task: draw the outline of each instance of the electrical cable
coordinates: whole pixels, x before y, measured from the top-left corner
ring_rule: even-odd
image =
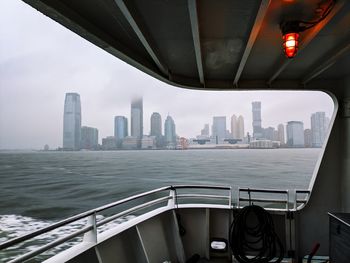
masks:
[[[239,263],[262,263],[273,262],[278,263],[282,261],[284,256],[284,249],[282,243],[276,233],[275,233],[273,221],[271,215],[266,210],[259,206],[254,205],[250,205],[241,209],[235,217],[230,227],[229,243],[233,254]],[[274,261],[270,261],[276,258],[278,258]]]

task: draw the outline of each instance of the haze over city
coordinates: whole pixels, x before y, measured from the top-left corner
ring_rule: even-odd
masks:
[[[164,120],[169,113],[175,121],[177,134],[188,138],[197,136],[206,123],[212,124],[212,116],[227,116],[227,127],[232,114],[244,116],[245,132],[252,133],[252,122],[251,101],[262,101],[262,127],[274,126],[292,120],[304,122],[304,128],[310,128],[310,114],[323,110],[329,118],[333,112],[333,102],[327,94],[319,92],[279,92],[257,91],[244,92],[230,91],[221,92],[213,91],[193,91],[173,87],[157,80],[130,66],[95,46],[31,8],[21,1],[3,0],[0,4],[0,23],[7,26],[0,27],[0,149],[41,149],[44,144],[49,144],[52,149],[62,145],[63,108],[65,93],[76,92],[80,94],[82,107],[82,125],[99,128],[99,139],[113,134],[113,120],[116,115],[130,116],[130,100],[136,96],[143,96],[144,133],[149,134],[151,112],[159,112]]]

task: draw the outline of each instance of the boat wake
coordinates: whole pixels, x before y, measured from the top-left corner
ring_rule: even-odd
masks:
[[[41,246],[49,243],[59,238],[61,238],[82,228],[87,225],[87,219],[82,219],[67,225],[59,228],[22,243],[0,251],[0,262],[10,260],[17,256],[25,254]],[[43,220],[25,216],[17,215],[0,215],[0,243],[2,243],[13,238],[19,237],[50,225],[57,222],[52,220]],[[40,262],[76,244],[82,240],[82,236],[79,236],[68,241],[52,249],[47,251],[36,258],[38,261],[34,260],[28,262]],[[128,215],[128,216],[116,219],[108,224],[101,226],[98,230],[99,233],[103,232],[134,217],[133,215]],[[103,220],[105,217],[101,215],[97,215],[97,221]]]

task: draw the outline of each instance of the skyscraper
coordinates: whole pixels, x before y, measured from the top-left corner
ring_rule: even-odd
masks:
[[[238,134],[237,139],[239,139],[243,140],[244,138],[244,120],[243,116],[240,115],[237,120],[238,131],[237,136]]]
[[[81,142],[81,108],[80,95],[76,93],[66,93],[65,99],[64,110],[63,133],[63,148],[67,150],[79,150]]]
[[[226,117],[224,116],[215,116],[217,117],[213,117],[212,134],[213,138],[214,138],[216,143],[223,143],[223,142],[226,137]]]
[[[205,136],[209,137],[209,124],[205,124],[203,129],[201,131],[201,136]]]
[[[126,117],[122,116],[115,116],[114,121],[114,136],[117,141],[120,140],[121,140],[127,136],[128,136],[128,121]]]
[[[305,143],[304,138],[304,129],[303,122],[299,121],[289,121],[287,124],[287,145],[290,147],[304,147]]]
[[[168,146],[172,146],[175,147],[176,145],[176,128],[173,118],[168,115],[165,121],[164,127],[164,131],[165,141]]]
[[[231,118],[231,134],[233,139],[238,139],[238,126],[237,119],[236,115],[232,115]]]
[[[116,146],[119,148],[121,148],[122,147],[123,139],[128,136],[128,121],[126,117],[122,116],[115,116],[114,121],[114,137],[116,142]]]
[[[328,123],[328,121],[325,115],[325,112],[317,112],[311,115],[311,124],[312,142],[312,146],[315,147],[322,147],[326,134],[328,127],[327,121]]]
[[[252,110],[253,120],[252,124],[253,128],[253,137],[257,139],[264,137],[263,136],[262,132],[262,128],[261,109],[261,102],[259,101],[254,101],[256,102],[252,102]]]
[[[141,140],[143,136],[143,105],[142,96],[141,98],[137,98],[132,100],[131,105],[131,136],[136,138],[139,140],[138,147],[139,149],[141,146]]]
[[[98,129],[90,127],[84,126],[82,126],[81,129],[81,149],[85,149],[92,150],[97,149],[98,145]]]
[[[279,124],[277,128],[278,132],[278,141],[280,141],[281,145],[284,145],[285,143],[285,137],[284,126],[283,124]]]
[[[153,112],[151,116],[151,129],[150,134],[151,136],[160,137],[162,136],[162,130],[161,115],[157,112]]]
[[[312,147],[312,134],[311,129],[306,129],[305,128],[304,133],[305,147]]]

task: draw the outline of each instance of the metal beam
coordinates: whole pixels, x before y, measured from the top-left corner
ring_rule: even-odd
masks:
[[[345,4],[345,0],[341,0],[343,1],[337,1],[334,6],[332,10],[325,19],[318,23],[314,28],[310,29],[309,33],[306,35],[300,44],[299,48],[298,55],[306,48],[317,35],[341,9],[344,5]],[[293,60],[294,59],[288,59],[287,61],[283,54],[280,60],[280,61],[284,61],[279,67],[268,81],[267,84],[270,86],[272,83],[284,70]]]
[[[243,54],[238,68],[234,79],[233,85],[237,87],[238,86],[238,82],[242,73],[249,56],[249,55],[254,44],[257,36],[259,32],[264,18],[269,6],[271,1],[269,0],[262,0],[253,25],[245,50]]]
[[[143,24],[138,21],[137,20],[135,15],[133,16],[130,11],[126,4],[125,4],[123,0],[115,0],[115,2],[133,30],[146,50],[162,73],[168,77],[169,73],[168,69],[162,61],[160,57],[159,52],[157,51],[155,46],[151,40],[151,38],[148,33],[146,33],[145,29],[141,30],[141,25]]]
[[[188,0],[188,6],[190,17],[192,34],[195,53],[197,66],[200,82],[203,86],[204,88],[205,86],[204,74],[203,67],[202,58],[201,47],[199,29],[198,18],[197,9],[197,5],[196,0]]]
[[[323,63],[317,63],[314,67],[310,67],[312,68],[316,68],[308,74],[303,78],[302,83],[304,85],[306,84],[326,70],[332,66],[337,60],[348,52],[350,51],[350,42],[346,40],[346,44],[339,48],[337,48],[331,53],[332,54],[327,56],[322,59]],[[317,67],[316,65],[320,65]]]

